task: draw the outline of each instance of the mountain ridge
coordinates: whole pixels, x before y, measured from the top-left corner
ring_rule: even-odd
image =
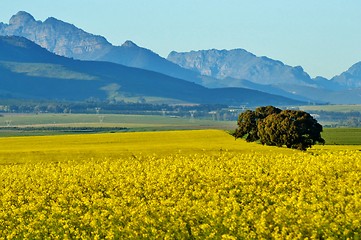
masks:
[[[361,91],[361,63],[356,63],[348,70],[330,80],[322,77],[317,77],[313,79],[305,72],[301,66],[292,67],[285,64],[280,61],[274,60],[264,56],[259,57],[243,49],[221,50],[211,49],[209,50],[204,50],[185,52],[177,52],[173,51],[168,55],[167,59],[183,67],[201,74],[213,77],[213,79],[218,79],[218,81],[209,81],[207,86],[228,87],[245,87],[305,101],[324,103],[341,104],[360,104],[361,102],[359,91]]]
[[[294,67],[286,65],[280,61],[271,59],[267,57],[259,57],[243,49],[237,48],[239,49],[225,50],[219,50],[215,49],[194,51],[180,53],[173,51],[168,55],[167,59],[170,61],[188,69],[199,72],[200,74],[210,76],[217,79],[223,80],[229,78],[243,80],[247,80],[259,84],[280,84],[287,82],[287,83],[308,84],[312,85],[313,83],[309,75],[300,66]]]
[[[244,49],[220,50],[215,49],[194,51],[187,53],[178,53],[172,50],[167,59],[161,57],[156,53],[148,49],[141,47],[129,40],[125,41],[121,46],[114,46],[107,41],[105,37],[88,33],[72,24],[64,22],[53,17],[47,18],[44,22],[37,20],[29,13],[21,11],[10,18],[9,24],[0,23],[0,35],[13,35],[25,37],[56,54],[76,59],[114,62],[123,65],[158,72],[175,78],[182,79],[212,88],[243,87],[299,100],[306,101],[327,103],[361,103],[357,90],[361,87],[359,74],[357,73],[358,65],[329,80],[325,78],[319,77],[313,79],[299,66],[293,67],[265,56],[258,57]],[[197,58],[199,62],[189,65],[189,59],[183,63],[176,59],[175,54],[196,54],[203,53]]]
[[[361,88],[361,61],[354,64],[347,70],[339,75],[332,78],[331,80],[334,82],[346,87],[348,89]]]
[[[11,17],[9,24],[3,24],[0,28],[0,35],[13,35],[27,38],[50,51],[62,56],[83,60],[109,61],[131,67],[135,67],[158,72],[174,77],[188,80],[189,81],[198,83],[202,82],[200,76],[193,72],[182,68],[176,64],[170,62],[148,49],[140,47],[133,42],[127,41],[121,46],[114,46],[110,43],[102,36],[92,34],[88,33],[72,24],[64,22],[53,17],[47,18],[44,22],[35,20],[33,16],[26,12],[21,11]]]
[[[122,101],[137,98],[142,98],[148,101],[154,98],[164,99],[164,103],[171,100],[179,102],[201,104],[216,104],[239,105],[248,102],[249,105],[256,105],[270,103],[277,105],[288,105],[301,104],[302,102],[253,90],[238,88],[210,89],[188,81],[167,76],[163,74],[147,70],[129,67],[114,63],[99,61],[88,61],[76,60],[56,55],[39,46],[25,38],[14,36],[10,37],[0,37],[0,77],[0,93],[11,94],[16,97],[48,99],[83,100],[89,98],[98,98],[104,100]]]

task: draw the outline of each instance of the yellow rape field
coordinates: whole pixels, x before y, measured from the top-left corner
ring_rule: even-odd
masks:
[[[360,239],[361,230],[361,146],[317,146],[307,152],[269,147],[237,140],[225,132],[217,130],[201,130],[197,131],[182,131],[58,136],[0,138],[0,239],[306,239]]]

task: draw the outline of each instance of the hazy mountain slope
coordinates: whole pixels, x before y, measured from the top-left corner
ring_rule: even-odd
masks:
[[[274,85],[269,85],[259,84],[246,80],[231,79],[227,79],[227,81],[233,81],[235,87],[240,87],[245,88],[252,89],[273,94],[286,97],[297,100],[309,102],[311,101],[314,102],[315,100],[311,97],[303,96],[298,94],[294,91],[290,91],[287,89],[283,90],[281,87],[277,87]],[[317,101],[320,102],[321,104],[321,101]]]
[[[32,62],[38,62],[55,61],[61,57],[54,55],[56,54],[51,54],[45,49],[24,38],[8,37],[0,37],[1,41],[0,42],[0,56],[1,60],[6,61]]]
[[[332,103],[347,104],[361,104],[361,61],[351,66],[347,71],[346,71],[337,76],[333,77],[329,82],[333,87],[332,91],[328,91],[327,94],[319,95],[319,97],[322,97]]]
[[[361,88],[361,62],[358,62],[352,66],[346,71],[339,75],[331,79],[331,81],[342,86],[347,89],[350,89]]]
[[[14,87],[18,87],[21,91],[21,95],[32,95],[36,96],[40,93],[36,89],[42,89],[43,92],[40,97],[60,98],[59,89],[62,89],[61,85],[64,84],[64,92],[62,92],[64,98],[80,99],[84,99],[84,94],[66,94],[70,88],[74,88],[80,93],[89,92],[95,93],[86,97],[94,97],[105,98],[107,91],[116,91],[108,88],[110,85],[115,84],[121,89],[116,89],[128,95],[141,96],[154,96],[176,98],[186,101],[201,100],[197,97],[193,98],[206,89],[193,83],[183,80],[172,78],[162,74],[106,62],[95,62],[74,60],[58,56],[35,44],[24,38],[18,37],[1,37],[0,46],[0,57],[2,72],[1,76],[11,76],[11,78],[1,79],[2,90],[15,90]],[[33,93],[24,93],[23,90],[30,90],[33,86],[35,90]],[[184,95],[183,90],[189,91],[190,95]],[[24,88],[22,85],[28,85]],[[30,89],[28,84],[31,83]],[[75,85],[70,87],[69,84]]]
[[[9,24],[0,24],[0,35],[13,35],[25,37],[52,52],[62,56],[83,60],[95,60],[108,61],[134,67],[155,71],[171,76],[199,83],[201,82],[199,75],[191,71],[182,68],[176,64],[172,63],[161,57],[157,54],[147,49],[139,47],[130,41],[125,42],[122,46],[114,46],[103,37],[91,34],[84,31],[71,24],[58,20],[52,17],[48,18],[44,22],[35,20],[28,12],[19,12],[10,19]]]
[[[330,80],[320,77],[312,79],[305,73],[301,67],[292,67],[266,57],[258,57],[242,49],[226,50],[213,50],[194,51],[182,53],[173,52],[169,54],[167,59],[184,67],[204,75],[219,79],[217,86],[245,87],[283,96],[310,102],[341,104],[361,104],[361,62],[355,64],[350,69],[338,76]],[[216,84],[214,81],[209,84]]]
[[[81,61],[58,56],[43,49],[25,38],[17,37],[0,37],[0,83],[0,92],[4,94],[11,94],[16,97],[40,98],[74,100],[83,100],[87,98],[96,98],[103,99],[110,98],[118,100],[127,97],[141,97],[147,100],[153,97],[176,100],[189,103],[217,103],[233,105],[238,105],[247,103],[254,106],[267,104],[280,105],[300,104],[301,102],[278,96],[247,89],[238,88],[226,89],[209,89],[191,82],[170,77],[166,75],[141,69],[128,67],[114,63],[94,61]]]
[[[255,83],[268,85],[277,84],[282,84],[286,83],[290,84],[311,85],[315,84],[307,73],[305,73],[301,67],[292,67],[266,57],[258,57],[242,49],[226,50],[219,50],[213,49],[211,50],[204,50],[179,53],[174,51],[170,53],[167,59],[183,67],[197,72],[201,74],[223,80],[222,83],[227,86],[233,86],[234,82],[228,82],[227,78],[243,80],[248,80]]]
[[[308,102],[314,103],[318,103],[318,102],[322,103],[339,104],[361,104],[361,88],[349,89],[330,90],[328,89],[316,88],[305,86],[284,86],[283,90],[294,92],[299,95],[300,93],[303,94],[307,93],[310,96],[315,96]]]

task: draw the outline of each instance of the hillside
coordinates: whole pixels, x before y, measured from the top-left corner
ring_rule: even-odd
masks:
[[[361,87],[361,62],[358,62],[352,66],[346,71],[339,75],[334,77],[332,80],[334,82],[342,86],[346,89],[353,89],[357,88],[360,89]]]
[[[217,103],[231,105],[247,104],[252,105],[263,105],[267,104],[278,105],[288,105],[301,104],[301,102],[282,97],[248,89],[238,88],[229,88],[209,89],[191,82],[171,77],[158,73],[141,69],[128,67],[114,63],[94,61],[81,61],[58,56],[22,37],[0,37],[0,86],[0,95],[21,98],[36,98],[65,100],[106,99],[116,101],[136,101],[140,99],[150,102],[156,99],[158,103]]]
[[[315,85],[308,74],[304,72],[301,67],[292,67],[266,57],[258,57],[251,53],[243,49],[225,50],[219,50],[214,49],[210,50],[206,50],[178,53],[174,51],[170,53],[167,59],[185,68],[198,72],[203,75],[209,76],[220,80],[222,86],[237,86],[237,80],[248,80],[254,83],[261,84],[282,84]],[[234,79],[233,81],[229,81],[228,79]]]
[[[127,66],[145,69],[162,73],[173,77],[187,80],[192,82],[201,83],[201,78],[198,74],[180,67],[176,64],[170,62],[148,49],[143,48],[130,41],[126,41],[122,46],[114,46],[105,39],[104,37],[88,33],[72,24],[64,22],[53,17],[50,17],[43,22],[35,20],[33,16],[26,12],[20,11],[9,19],[9,24],[0,24],[0,35],[4,36],[9,35],[22,36],[36,43],[49,51],[62,56],[82,60],[88,60],[105,61],[117,63]]]
[[[217,81],[207,81],[206,86],[229,87],[243,87],[262,91],[304,101],[322,103],[345,104],[360,104],[361,100],[359,93],[361,85],[361,63],[353,65],[349,70],[330,80],[320,77],[312,79],[300,66],[294,67],[289,66],[279,61],[264,57],[259,57],[243,49],[221,50],[212,49],[206,50],[186,52],[179,53],[174,51],[170,53],[167,59],[183,67],[196,72],[205,76],[210,76]]]

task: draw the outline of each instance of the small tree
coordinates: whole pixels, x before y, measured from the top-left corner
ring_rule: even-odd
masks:
[[[235,137],[242,137],[248,134],[246,141],[253,141],[260,140],[261,143],[272,146],[281,146],[285,145],[289,148],[293,148],[301,150],[305,150],[318,142],[325,144],[325,140],[321,137],[322,127],[311,115],[303,111],[287,110],[282,111],[276,108],[267,107],[265,108],[258,108],[258,112],[249,113],[245,116],[252,116],[252,114],[257,117],[251,119],[251,124],[244,123],[249,119],[240,115],[238,122],[239,128],[236,129]],[[244,126],[252,126],[252,128],[247,128]],[[245,130],[252,130],[245,133]],[[250,134],[253,137],[248,138]]]

